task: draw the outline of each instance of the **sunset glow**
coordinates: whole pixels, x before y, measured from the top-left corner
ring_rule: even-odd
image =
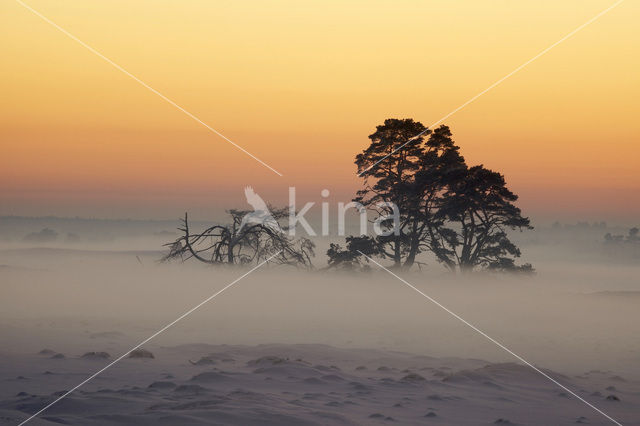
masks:
[[[329,188],[334,196],[347,202],[360,184],[352,158],[368,144],[367,136],[387,117],[412,117],[428,126],[610,5],[610,0],[457,2],[291,2],[120,1],[100,2],[30,0],[28,4],[282,173],[281,178],[12,0],[1,3],[0,47],[4,61],[0,69],[1,107],[0,215],[88,215],[98,217],[173,217],[190,208],[201,213],[243,202],[241,188],[249,183],[280,204],[286,200],[288,185],[317,196],[321,188]],[[640,214],[640,122],[637,118],[640,59],[640,3],[627,1],[445,121],[469,162],[502,171],[528,213],[547,217],[614,218],[622,221]]]

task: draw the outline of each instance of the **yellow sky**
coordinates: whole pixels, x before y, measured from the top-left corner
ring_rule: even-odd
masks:
[[[113,1],[105,2],[28,0],[28,4],[284,174],[280,178],[12,0],[0,2],[0,89],[3,97],[0,103],[0,214],[172,217],[180,211],[242,204],[242,186],[250,185],[275,201],[284,201],[290,184],[317,200],[320,189],[327,188],[345,202],[359,185],[352,158],[367,145],[367,135],[387,117],[412,117],[428,126],[613,3],[609,0],[525,1],[282,1],[268,2],[194,1]],[[447,120],[469,164],[482,163],[503,173],[527,210],[557,214],[634,216],[640,214],[638,156],[640,152],[640,125],[637,102],[640,97],[640,3],[628,0]]]

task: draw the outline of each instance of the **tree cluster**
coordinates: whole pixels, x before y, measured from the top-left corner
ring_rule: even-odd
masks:
[[[607,233],[604,238],[606,244],[619,244],[623,243],[630,244],[640,244],[640,229],[636,227],[632,227],[628,232],[626,236],[620,234],[614,235]]]
[[[399,213],[399,221],[382,221],[381,226],[386,231],[374,237],[347,237],[346,248],[333,244],[327,253],[330,267],[341,268],[357,268],[367,257],[377,257],[391,260],[394,268],[409,268],[416,264],[419,253],[429,252],[449,270],[467,272],[477,268],[504,271],[533,272],[531,264],[516,265],[515,259],[521,256],[520,249],[507,237],[510,230],[531,229],[530,222],[515,205],[518,196],[508,189],[503,175],[482,166],[468,166],[453,139],[449,128],[444,125],[432,130],[411,119],[387,119],[369,138],[372,143],[355,158],[359,175],[363,180],[363,187],[353,199],[378,216],[391,217],[395,205]]]
[[[640,228],[634,227],[628,230],[627,235],[607,233],[604,238],[604,249],[606,254],[617,261],[631,261],[636,262],[640,257]]]

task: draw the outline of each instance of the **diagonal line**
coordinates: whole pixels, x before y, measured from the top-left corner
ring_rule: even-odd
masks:
[[[40,414],[66,397],[76,390],[102,373],[124,358],[134,350],[137,349],[165,331],[190,314],[241,280],[245,277],[265,264],[282,252],[282,250],[271,256],[230,283],[189,310],[148,337],[107,365],[93,374],[83,381],[35,413],[25,420],[21,422],[18,426],[22,426],[39,415]]]
[[[415,291],[457,319],[501,348],[561,388],[577,398],[584,403],[617,425],[622,426],[620,423],[598,408],[581,397],[573,391],[562,384],[513,351],[455,313],[399,276],[370,257],[359,251],[357,252],[396,278]]]
[[[622,3],[625,0],[619,0],[567,34],[559,40],[554,43],[501,78],[447,114],[435,122],[430,125],[423,131],[409,139],[409,140],[394,150],[389,154],[385,156],[363,171],[358,174],[359,177],[383,161],[391,155],[405,147],[409,143],[413,142],[439,124],[462,109],[518,72],[548,52],[555,47],[568,39]]]
[[[278,175],[282,177],[281,173],[221,133],[161,93],[119,65],[61,27],[39,12],[20,0],[16,0],[16,2],[39,17],[43,20],[57,29],[61,32],[87,49],[110,64],[114,67],[128,76],[150,91],[157,95],[168,103],[176,108],[209,130],[228,142],[241,151]]]

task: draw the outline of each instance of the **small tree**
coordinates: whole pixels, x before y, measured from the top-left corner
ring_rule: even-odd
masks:
[[[620,234],[615,234],[607,233],[604,238],[605,239],[604,243],[605,253],[616,261],[628,261],[637,262],[640,257],[640,230],[636,227],[631,227],[626,235]]]
[[[519,197],[508,189],[504,178],[501,174],[479,166],[474,166],[459,174],[455,182],[451,182],[436,216],[447,221],[447,225],[435,228],[430,247],[436,258],[451,270],[470,271],[477,267],[493,270],[533,272],[533,268],[528,264],[517,266],[514,259],[522,255],[518,247],[509,240],[507,233],[510,230],[532,229],[529,219],[521,215],[521,210],[513,204]]]
[[[346,249],[344,249],[338,244],[331,243],[327,253],[329,259],[328,264],[328,268],[347,270],[367,269],[369,261],[368,257],[383,255],[379,250],[379,245],[373,238],[366,236],[350,236],[346,238]]]
[[[271,215],[279,225],[269,222],[243,224],[242,219],[253,211],[245,210],[228,210],[232,222],[227,225],[214,225],[201,232],[192,233],[189,226],[188,215],[182,220],[183,225],[179,230],[184,234],[173,242],[168,244],[169,252],[162,260],[179,259],[183,261],[193,258],[202,262],[212,264],[244,264],[259,263],[278,253],[271,261],[275,263],[312,268],[311,258],[314,254],[315,243],[306,238],[295,239],[288,236],[282,229],[287,229],[279,223],[288,217],[288,208],[277,209],[271,208]]]

